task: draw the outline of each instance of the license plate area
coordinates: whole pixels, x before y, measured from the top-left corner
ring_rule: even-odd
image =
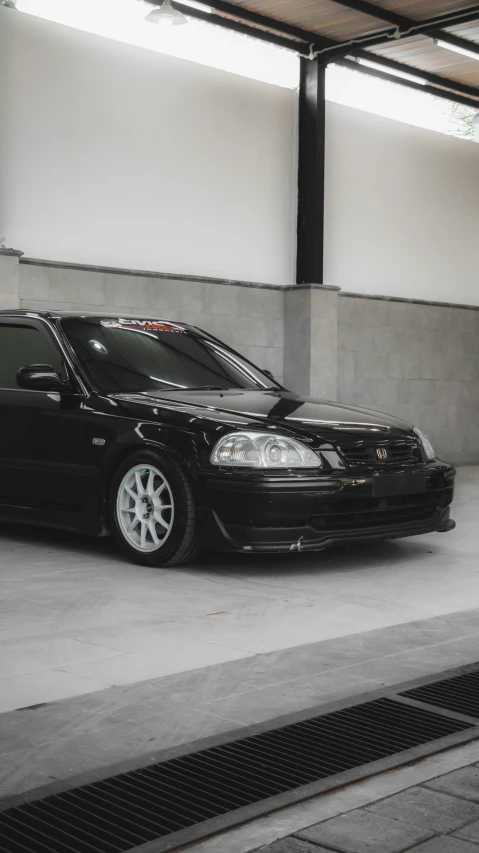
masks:
[[[426,474],[421,472],[415,473],[395,473],[393,474],[379,473],[373,476],[373,497],[386,497],[398,495],[404,495],[424,493],[427,489],[427,481]]]

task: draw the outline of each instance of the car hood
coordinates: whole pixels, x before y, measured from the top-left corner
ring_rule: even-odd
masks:
[[[370,410],[298,395],[282,390],[249,390],[235,389],[219,391],[214,390],[186,390],[167,392],[161,390],[132,394],[114,395],[126,402],[153,406],[155,414],[159,416],[167,410],[173,410],[214,422],[217,428],[219,422],[239,428],[253,428],[257,429],[280,426],[289,433],[305,433],[319,437],[326,441],[335,441],[345,434],[364,438],[368,434],[372,435],[411,432],[411,424],[397,418]]]

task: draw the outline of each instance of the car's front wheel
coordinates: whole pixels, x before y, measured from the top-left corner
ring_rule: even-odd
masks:
[[[113,479],[110,501],[110,514],[114,536],[120,547],[134,562],[155,567],[180,565],[192,561],[199,551],[199,537],[197,505],[190,483],[179,466],[165,454],[146,449],[132,454],[119,467]]]

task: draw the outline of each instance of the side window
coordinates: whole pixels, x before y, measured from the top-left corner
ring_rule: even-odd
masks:
[[[48,364],[54,367],[63,378],[65,373],[60,350],[55,345],[46,335],[38,329],[30,326],[16,326],[8,324],[0,325],[0,388],[15,389],[19,387],[16,380],[17,371],[22,367],[32,364]]]

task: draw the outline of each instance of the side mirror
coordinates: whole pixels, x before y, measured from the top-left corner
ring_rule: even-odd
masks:
[[[64,382],[56,371],[52,366],[44,364],[35,364],[21,367],[16,376],[18,385],[22,388],[32,390],[58,392],[71,390],[70,386]]]

